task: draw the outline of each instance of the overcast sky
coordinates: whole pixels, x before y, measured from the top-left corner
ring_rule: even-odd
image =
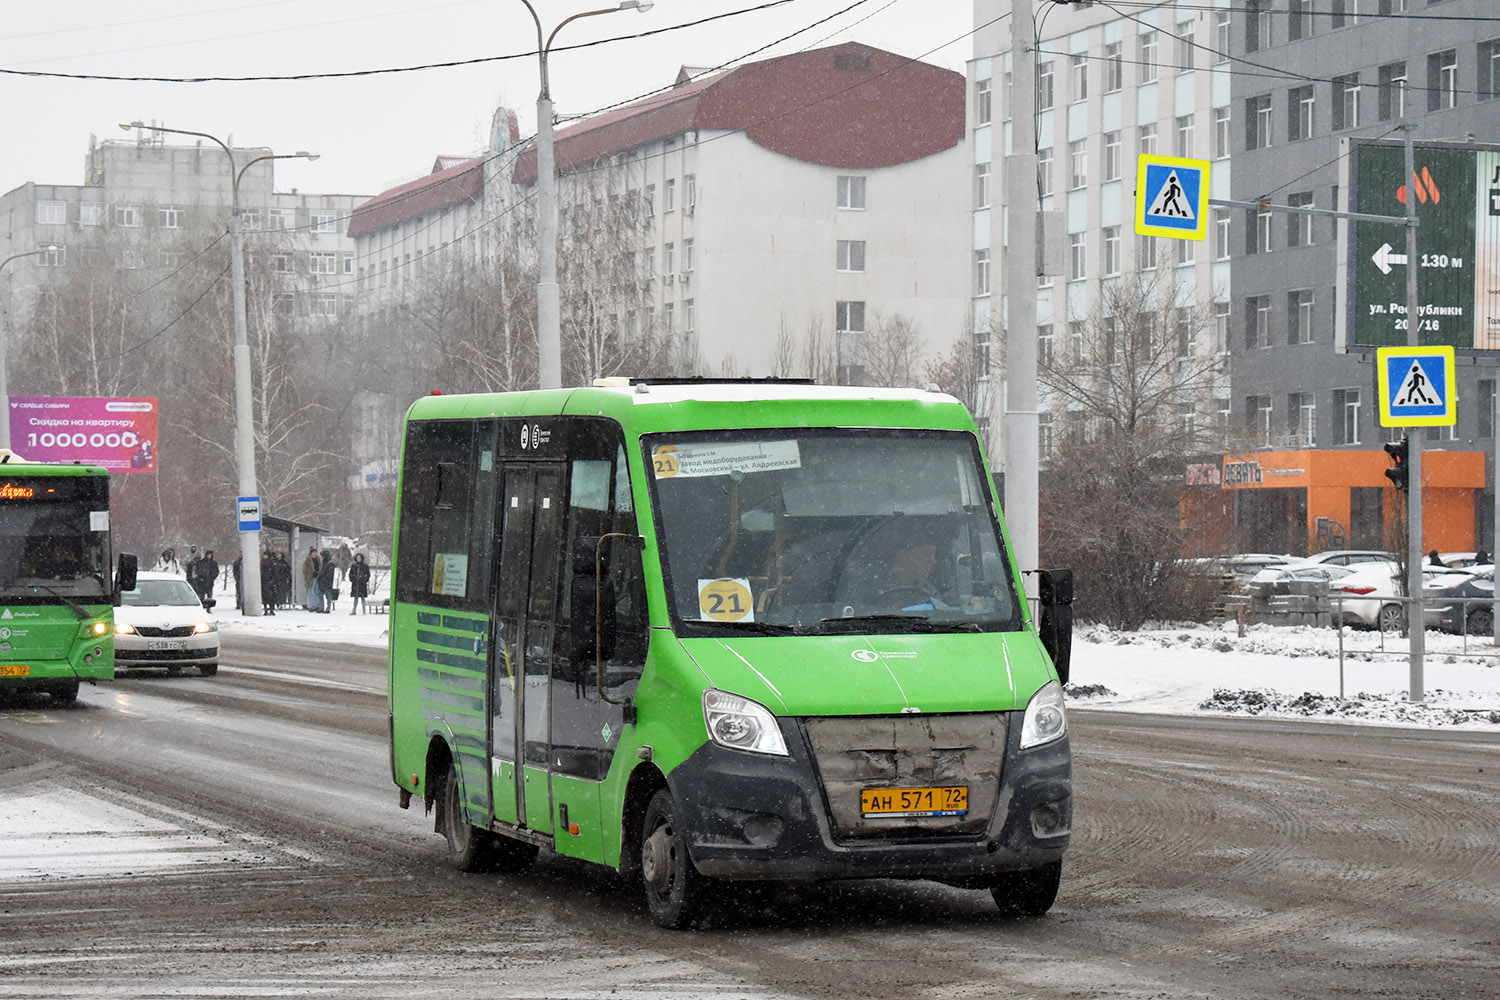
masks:
[[[525,134],[534,131],[538,79],[536,28],[521,0],[246,0],[47,0],[39,3],[5,2],[0,69],[112,76],[188,77],[312,74],[374,70],[489,58],[475,65],[339,79],[238,83],[175,83],[80,80],[0,74],[5,141],[0,158],[0,193],[28,182],[80,184],[90,133],[102,139],[129,139],[116,123],[143,120],[232,138],[236,144],[321,153],[317,163],[278,162],[277,189],[370,195],[428,171],[436,154],[465,154],[484,148],[491,112],[498,102],[517,108]],[[747,57],[760,58],[855,39],[962,72],[971,53],[972,5],[965,0],[657,0],[651,12],[616,12],[571,23],[558,35],[549,63],[554,101],[560,114],[580,113],[636,97],[670,83],[681,65],[712,66]],[[617,0],[534,0],[548,32],[569,15]],[[567,46],[663,29],[659,34],[564,51]],[[743,12],[693,27],[677,26],[737,10]]]

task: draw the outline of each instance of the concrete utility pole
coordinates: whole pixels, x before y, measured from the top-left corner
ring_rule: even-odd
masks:
[[[560,294],[556,271],[557,235],[556,186],[553,108],[550,93],[548,56],[559,31],[570,22],[586,17],[633,9],[643,13],[655,6],[653,0],[620,0],[618,6],[582,12],[565,18],[545,38],[540,18],[530,0],[521,0],[533,18],[537,31],[540,85],[537,107],[538,130],[537,145],[537,169],[539,268],[537,288],[537,320],[539,383],[542,389],[561,388]]]
[[[236,438],[239,473],[239,496],[244,497],[258,496],[257,485],[253,414],[253,392],[248,335],[241,215],[238,192],[242,177],[251,166],[263,161],[290,158],[317,160],[319,155],[301,151],[291,154],[269,154],[255,157],[237,169],[233,151],[227,143],[210,134],[134,122],[120,124],[121,130],[148,129],[155,132],[192,136],[212,141],[226,153],[231,183],[231,209],[229,223],[232,293],[235,335],[234,362],[236,397]],[[261,588],[259,531],[240,531],[241,578],[239,595],[242,615],[260,617],[263,613]]]
[[[1032,0],[1013,0],[1010,25],[1012,35],[1011,148],[1005,159],[1006,177],[1007,239],[1002,283],[1006,379],[998,401],[994,381],[991,387],[991,412],[1001,408],[1004,467],[1004,513],[1015,557],[1023,572],[1039,567],[1039,429],[1037,381],[1036,227],[1038,198],[1035,114],[1036,83]]]
[[[1408,436],[1408,535],[1407,558],[1409,608],[1407,626],[1409,638],[1409,700],[1417,704],[1424,700],[1425,617],[1423,600],[1422,481],[1422,440],[1426,429],[1414,426]],[[1414,144],[1413,135],[1417,125],[1410,115],[1410,100],[1403,99],[1408,114],[1405,122],[1404,165],[1408,195],[1406,199],[1406,225],[1407,346],[1420,347],[1420,327],[1418,280],[1419,260],[1417,245]]]
[[[9,295],[1,308],[5,310],[4,316],[0,316],[0,450],[10,450],[11,446],[7,358],[8,344],[8,315]],[[38,249],[14,254],[0,261],[0,272],[13,261],[27,257],[49,254],[56,252],[59,248],[55,245],[49,245]]]

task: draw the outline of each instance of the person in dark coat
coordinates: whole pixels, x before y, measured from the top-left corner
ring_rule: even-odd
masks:
[[[243,558],[242,554],[237,556],[232,564],[232,572],[236,594],[236,610],[243,610],[242,577],[242,566]]]
[[[261,595],[264,615],[275,615],[274,599],[271,588],[266,585],[272,570],[272,562],[269,550],[262,552],[261,561]]]
[[[317,573],[318,595],[321,604],[316,610],[322,613],[328,613],[332,611],[333,607],[334,588],[337,580],[337,566],[330,553],[325,553],[322,558]]]
[[[356,554],[348,570],[349,595],[351,599],[351,616],[365,609],[365,603],[368,596],[371,572],[363,554]]]

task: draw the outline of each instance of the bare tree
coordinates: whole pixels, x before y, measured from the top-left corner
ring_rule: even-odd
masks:
[[[988,374],[983,364],[980,348],[970,328],[957,337],[946,354],[928,360],[925,371],[926,380],[940,389],[956,397],[973,413],[977,413],[980,402],[980,387],[982,378]]]
[[[865,332],[850,340],[849,360],[860,370],[862,384],[881,387],[911,387],[918,383],[925,366],[921,333],[910,317],[898,313],[888,316],[875,314]]]

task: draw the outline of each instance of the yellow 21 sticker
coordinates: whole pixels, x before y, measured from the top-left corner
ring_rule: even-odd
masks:
[[[660,478],[670,478],[676,475],[680,470],[680,464],[677,456],[678,448],[672,445],[662,445],[653,450],[653,467],[655,475]]]
[[[704,618],[721,622],[754,621],[753,599],[748,579],[742,578],[699,579],[700,614]]]

